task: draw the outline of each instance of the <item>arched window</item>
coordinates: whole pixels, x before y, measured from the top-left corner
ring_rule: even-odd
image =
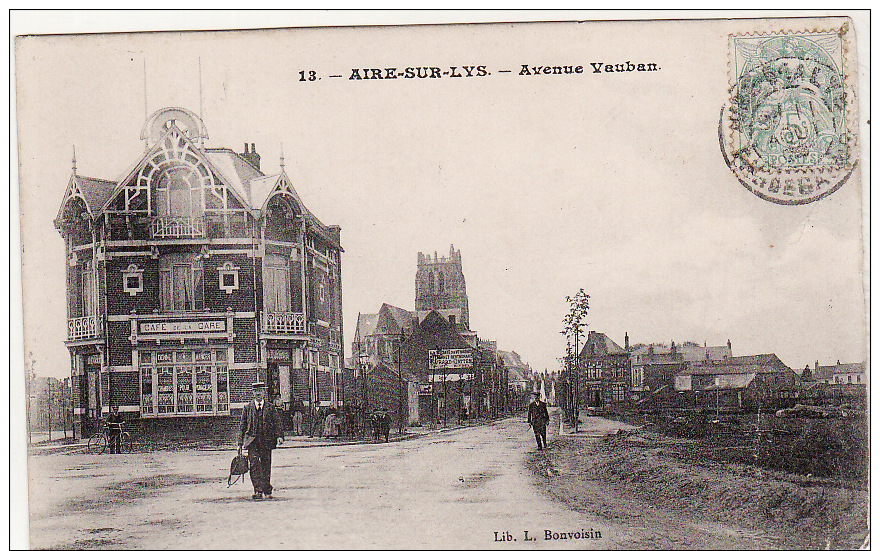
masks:
[[[299,222],[298,211],[295,206],[292,199],[288,196],[279,194],[272,197],[269,201],[266,207],[264,216],[265,230],[265,235],[267,239],[278,241],[295,242],[297,239]]]
[[[442,271],[438,273],[438,293],[442,294],[445,290],[445,288],[444,275]]]
[[[202,192],[199,174],[191,166],[184,164],[168,167],[159,174],[157,185],[157,208],[159,216],[166,216],[186,218],[193,218],[200,217],[203,213]]]
[[[428,272],[428,293],[430,294],[434,294],[434,276],[433,272]]]

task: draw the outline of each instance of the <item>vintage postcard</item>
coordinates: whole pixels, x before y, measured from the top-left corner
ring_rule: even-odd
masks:
[[[779,16],[716,12],[707,17],[633,13],[601,20],[440,24],[307,26],[291,15],[257,25],[245,12],[165,27],[20,27],[13,40],[15,174],[20,201],[23,356],[12,363],[14,501],[22,545],[34,548],[623,548],[856,548],[869,546],[869,376],[867,302],[869,16],[865,11]]]

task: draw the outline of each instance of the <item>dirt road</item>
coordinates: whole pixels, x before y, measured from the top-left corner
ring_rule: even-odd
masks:
[[[390,444],[276,450],[273,459],[273,484],[276,488],[276,500],[255,502],[250,499],[249,483],[226,488],[227,470],[233,451],[189,451],[123,455],[53,454],[30,457],[32,547],[141,548],[234,548],[365,547],[630,548],[651,545],[669,526],[611,524],[583,515],[548,497],[525,465],[536,444],[522,419],[510,419],[495,424]],[[727,535],[730,548],[743,546],[735,531],[715,526],[712,531]],[[580,534],[580,539],[545,539],[545,530],[569,536]],[[502,541],[507,531],[517,541]],[[525,530],[534,541],[524,540]]]

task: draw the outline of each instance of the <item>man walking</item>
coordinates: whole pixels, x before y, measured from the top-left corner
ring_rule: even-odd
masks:
[[[546,436],[546,427],[549,421],[549,413],[546,404],[542,402],[540,392],[533,392],[534,400],[529,404],[528,411],[528,418],[527,422],[531,425],[534,432],[537,443],[538,451],[547,447]]]
[[[123,419],[120,413],[117,405],[111,405],[110,412],[106,420],[109,443],[110,453],[115,454],[121,453],[121,437],[122,433]]]
[[[274,406],[266,400],[266,384],[258,382],[253,384],[253,400],[246,405],[242,413],[239,438],[239,454],[244,446],[248,449],[248,460],[251,480],[254,488],[253,500],[261,500],[265,494],[268,499],[272,499],[271,472],[271,459],[272,451],[278,444],[283,442],[283,437],[277,422],[278,418],[274,410]]]

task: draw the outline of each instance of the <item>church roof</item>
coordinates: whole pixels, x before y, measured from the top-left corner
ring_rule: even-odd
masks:
[[[404,328],[411,328],[412,326],[413,312],[390,304],[384,303],[380,309],[380,313],[384,310],[388,312],[388,314],[396,324],[398,330]]]
[[[367,314],[359,313],[358,318],[356,331],[358,336],[362,339],[365,337],[373,334],[375,330],[379,315],[378,313],[374,314]]]

